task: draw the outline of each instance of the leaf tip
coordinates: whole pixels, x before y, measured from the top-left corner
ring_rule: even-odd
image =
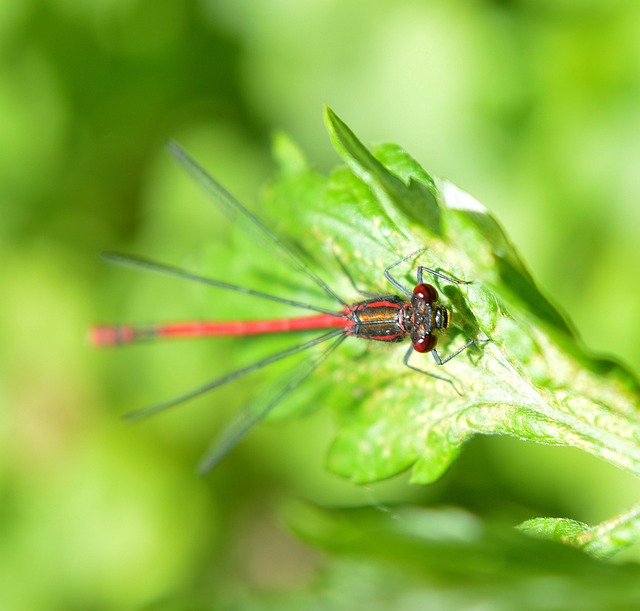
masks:
[[[272,155],[279,169],[286,173],[296,173],[307,169],[308,165],[305,155],[292,138],[285,132],[279,130],[273,133],[272,140]]]

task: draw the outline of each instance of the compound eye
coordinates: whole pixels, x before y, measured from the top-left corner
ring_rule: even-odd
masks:
[[[438,294],[436,290],[432,285],[428,284],[417,284],[413,290],[414,295],[418,297],[428,303],[432,303],[438,300]]]
[[[412,345],[414,350],[419,353],[430,352],[436,347],[437,343],[437,336],[429,334],[424,337],[413,340]]]

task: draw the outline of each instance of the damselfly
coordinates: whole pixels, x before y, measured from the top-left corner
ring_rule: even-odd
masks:
[[[212,199],[225,214],[248,231],[258,234],[265,243],[274,248],[297,270],[305,274],[327,295],[340,306],[337,311],[319,307],[203,276],[172,266],[133,256],[103,252],[103,258],[108,262],[175,277],[315,312],[307,316],[263,320],[193,321],[147,325],[102,325],[93,327],[90,336],[93,345],[112,346],[157,339],[213,336],[245,336],[324,329],[324,333],[231,373],[210,381],[184,394],[130,413],[127,419],[138,419],[152,415],[196,397],[259,369],[327,342],[327,347],[314,357],[297,364],[278,389],[252,410],[245,410],[234,420],[206,455],[200,466],[201,473],[210,470],[244,437],[251,427],[260,421],[290,392],[302,383],[348,337],[384,342],[398,342],[408,338],[410,345],[402,360],[408,368],[441,380],[451,381],[409,363],[412,352],[430,352],[438,365],[444,364],[474,344],[489,341],[485,339],[471,339],[443,359],[436,349],[438,334],[446,331],[451,321],[451,312],[441,304],[435,287],[423,280],[426,273],[454,284],[467,284],[428,267],[418,266],[417,283],[411,292],[391,274],[397,266],[425,250],[421,249],[399,259],[387,267],[384,273],[386,279],[402,296],[391,294],[372,296],[354,303],[348,303],[341,299],[299,255],[252,213],[233,197],[182,149],[174,143],[169,143],[168,149],[194,179],[211,195]]]

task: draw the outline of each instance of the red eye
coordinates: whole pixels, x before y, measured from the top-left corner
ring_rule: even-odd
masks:
[[[414,295],[427,302],[432,303],[438,300],[438,294],[436,290],[432,285],[426,284],[417,284],[413,290]]]
[[[412,342],[413,347],[416,352],[422,353],[430,351],[434,349],[437,343],[437,336],[429,334],[422,338],[418,339]]]

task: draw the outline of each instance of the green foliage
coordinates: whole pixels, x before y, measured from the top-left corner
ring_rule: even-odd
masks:
[[[471,338],[490,339],[489,343],[477,344],[439,369],[428,355],[413,354],[411,362],[444,380],[407,370],[400,361],[406,346],[370,351],[366,359],[357,359],[353,349],[332,358],[321,384],[330,385],[327,379],[344,389],[330,401],[338,415],[339,431],[329,453],[329,469],[359,483],[375,482],[410,468],[414,484],[437,481],[473,435],[506,435],[537,443],[577,447],[636,475],[640,474],[640,400],[636,380],[618,364],[593,358],[584,351],[565,319],[538,289],[499,224],[481,204],[449,182],[433,180],[406,152],[394,145],[377,146],[371,154],[335,114],[327,108],[326,121],[335,146],[350,170],[338,169],[325,181],[302,163],[300,154],[282,135],[276,141],[276,156],[283,170],[268,194],[271,207],[279,214],[283,231],[295,236],[300,224],[314,228],[305,244],[327,272],[336,256],[347,266],[359,287],[388,293],[394,290],[384,282],[383,269],[404,255],[426,246],[425,252],[407,262],[399,274],[410,288],[417,264],[426,265],[472,283],[461,286],[434,278],[442,299],[452,311],[453,326],[442,339],[440,351],[446,355]],[[569,541],[566,522],[552,529],[548,522],[528,522],[526,530]],[[612,538],[609,545],[619,549],[633,541],[635,537]]]
[[[329,510],[295,504],[286,509],[286,518],[297,535],[314,547],[322,549],[351,566],[366,566],[369,572],[368,587],[363,593],[373,609],[432,608],[437,602],[442,609],[473,608],[481,601],[487,608],[506,609],[594,609],[635,608],[640,601],[640,588],[627,586],[640,578],[638,566],[606,565],[571,549],[522,536],[507,525],[494,521],[483,521],[461,509],[449,507],[426,508],[406,507],[395,509],[365,508]],[[329,579],[337,580],[335,565]]]
[[[572,520],[557,518],[539,518],[528,520],[520,525],[520,529],[543,538],[563,541],[579,548],[596,557],[605,558],[613,555],[622,549],[638,541],[640,534],[640,505],[620,515],[596,525],[591,526]]]
[[[383,503],[464,507],[483,528],[498,514],[512,537],[512,525],[534,516],[565,516],[596,525],[637,501],[640,487],[633,477],[580,451],[478,436],[434,485],[407,486],[408,474],[364,487],[332,474],[322,464],[334,431],[365,423],[361,396],[391,390],[372,415],[400,454],[402,437],[417,435],[397,384],[414,376],[399,363],[405,348],[345,342],[318,376],[297,390],[288,408],[318,407],[316,414],[284,424],[260,426],[208,479],[194,477],[193,469],[211,436],[263,389],[262,380],[231,385],[173,413],[134,425],[123,425],[118,415],[193,387],[245,359],[250,362],[297,338],[179,342],[103,352],[91,350],[83,339],[89,324],[256,315],[248,304],[180,283],[106,266],[95,255],[104,249],[135,253],[244,284],[254,280],[263,251],[224,250],[229,230],[161,148],[167,138],[179,141],[242,202],[252,205],[260,184],[272,174],[267,134],[284,127],[301,144],[313,168],[328,168],[336,161],[318,113],[324,100],[332,103],[366,141],[398,141],[427,168],[476,194],[500,219],[540,284],[567,311],[589,346],[640,370],[638,197],[640,75],[640,2],[519,2],[274,2],[267,0],[161,2],[126,0],[103,2],[32,0],[0,3],[0,149],[2,297],[0,301],[0,434],[2,438],[0,589],[1,609],[275,608],[522,609],[513,598],[539,608],[636,608],[637,572],[582,556],[594,570],[572,586],[555,570],[555,551],[577,551],[542,541],[548,572],[525,569],[519,590],[506,580],[470,588],[464,571],[440,587],[437,555],[423,545],[424,569],[416,576],[393,550],[343,551],[305,533],[315,524],[313,511],[286,512],[305,544],[279,527],[277,512],[284,495],[309,499],[324,507]],[[386,243],[387,216],[369,187],[344,165],[327,177],[306,169],[305,157],[279,142],[281,157],[291,164],[279,176],[281,217],[295,239],[320,259],[323,274],[347,300],[360,297],[343,278],[331,248],[321,249],[327,235],[338,247],[353,232],[361,251],[340,250],[362,289],[388,291],[381,269],[421,242]],[[359,539],[390,546],[388,531],[411,509],[371,516],[355,510],[352,516],[371,528]],[[493,554],[481,559],[503,570],[529,553],[530,537],[519,536],[505,563],[498,534]],[[516,301],[529,299],[516,262],[496,260]],[[383,152],[406,186],[409,159],[397,146],[374,147],[377,160]],[[477,331],[456,329],[442,338],[443,353]],[[518,356],[527,354],[526,334],[513,332],[507,345]],[[423,377],[422,403],[449,386]],[[315,301],[295,277],[282,292]],[[420,259],[398,270],[409,287]],[[327,536],[349,538],[355,529],[326,527]],[[450,376],[470,355],[462,355],[440,372]],[[614,560],[638,561],[639,546]],[[198,266],[210,249],[218,267]],[[473,315],[472,286],[461,291]],[[429,532],[426,519],[407,536]],[[485,361],[495,346],[470,354]],[[492,219],[476,216],[492,234]],[[416,362],[437,371],[428,356]],[[323,209],[325,196],[341,208]],[[269,369],[264,381],[280,377]],[[451,522],[465,533],[463,520]]]

